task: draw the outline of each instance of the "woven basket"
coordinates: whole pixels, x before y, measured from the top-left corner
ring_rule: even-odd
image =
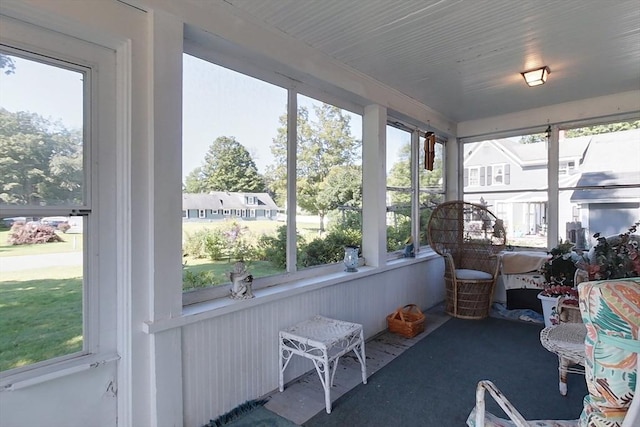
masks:
[[[395,312],[387,316],[387,322],[389,331],[403,336],[409,338],[411,338],[424,331],[425,327],[425,316],[415,304],[409,304],[399,308]]]

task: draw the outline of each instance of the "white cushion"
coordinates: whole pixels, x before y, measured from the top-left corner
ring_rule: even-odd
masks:
[[[486,272],[477,270],[465,269],[456,269],[455,272],[456,278],[462,280],[490,280],[494,277],[492,275]]]

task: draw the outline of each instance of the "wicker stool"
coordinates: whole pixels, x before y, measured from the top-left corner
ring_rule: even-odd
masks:
[[[558,355],[559,363],[559,390],[562,395],[567,395],[567,373],[584,373],[581,371],[571,368],[572,365],[579,365],[584,366],[585,354],[585,346],[586,326],[582,323],[561,323],[561,324],[544,328],[540,334],[541,344],[548,350]]]
[[[279,332],[280,367],[279,374],[279,392],[284,391],[284,383],[283,374],[291,358],[295,354],[309,359],[313,362],[324,389],[325,395],[326,412],[331,413],[330,389],[332,385],[339,358],[353,349],[361,365],[362,379],[365,385],[367,381],[365,351],[362,325],[328,318],[321,316],[317,316]]]

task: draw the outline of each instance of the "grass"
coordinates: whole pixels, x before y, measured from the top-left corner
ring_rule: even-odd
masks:
[[[0,372],[81,351],[83,347],[83,302],[82,266],[64,267],[31,268],[17,271],[2,271],[0,260]],[[82,252],[82,234],[59,234],[66,241],[34,245],[9,245],[7,241],[9,230],[0,230],[0,257]],[[208,283],[229,283],[227,274],[232,271],[234,262],[187,258],[184,270],[195,275],[203,273],[214,279]],[[263,234],[275,234],[277,228],[285,223],[273,221],[243,221],[241,225],[247,227],[251,234],[257,237]],[[250,273],[257,277],[263,277],[284,272],[267,261],[254,261],[247,264]],[[183,232],[192,232],[204,227],[224,227],[225,223],[183,223]],[[318,223],[302,223],[297,224],[299,231],[306,236],[318,236]]]
[[[54,268],[33,269],[14,272],[2,272],[2,279],[0,283],[0,371],[23,366],[56,357],[76,352],[82,349],[83,332],[82,303],[82,267],[52,267]]]

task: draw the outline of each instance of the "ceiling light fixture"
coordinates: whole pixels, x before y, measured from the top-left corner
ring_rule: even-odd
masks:
[[[548,66],[543,67],[538,69],[528,71],[521,73],[521,74],[529,87],[541,85],[545,83],[549,74],[550,74],[550,70]]]

